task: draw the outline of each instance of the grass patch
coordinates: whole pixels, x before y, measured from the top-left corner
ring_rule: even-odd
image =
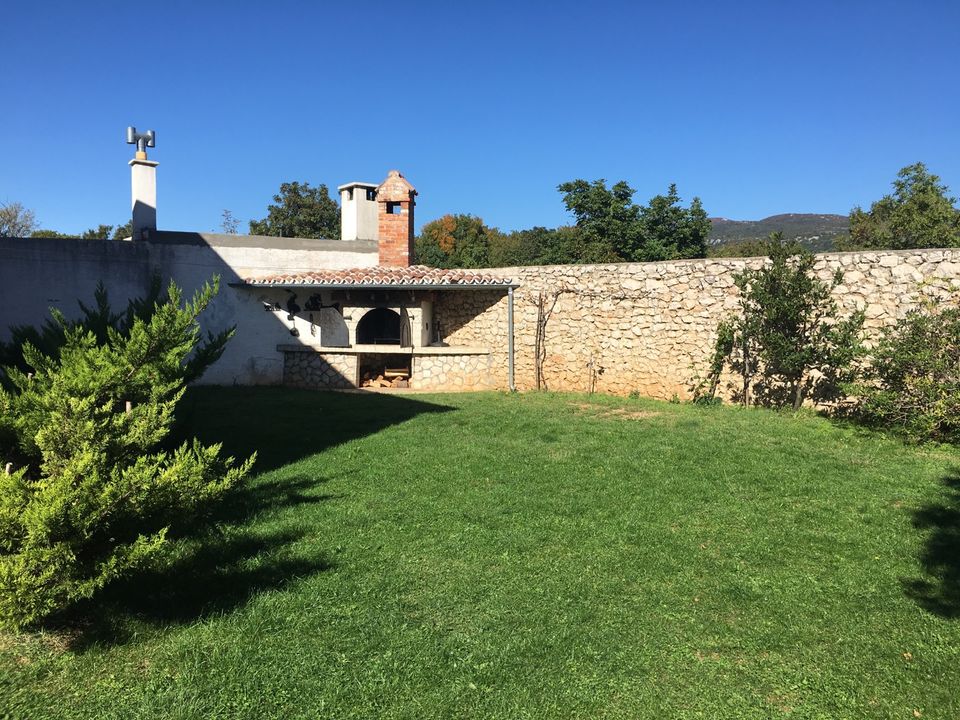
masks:
[[[257,474],[218,514],[219,527],[182,540],[172,566],[116,587],[57,631],[0,637],[0,709],[30,718],[350,718],[793,717],[956,718],[960,706],[960,452],[942,448],[920,448],[809,416],[590,396],[477,394],[397,396],[216,388],[191,391],[183,410],[182,431],[224,443],[238,457],[259,451]]]

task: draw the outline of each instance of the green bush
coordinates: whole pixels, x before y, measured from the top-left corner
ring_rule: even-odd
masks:
[[[218,446],[205,447],[195,440],[169,452],[156,449],[170,431],[174,410],[192,370],[188,363],[199,342],[198,317],[218,291],[216,279],[183,304],[179,289],[171,283],[166,299],[144,312],[132,314],[120,330],[117,322],[108,322],[99,333],[81,323],[70,324],[55,314],[60,341],[45,353],[27,341],[20,348],[24,368],[6,367],[7,389],[0,389],[0,498],[0,625],[15,628],[36,623],[82,598],[89,598],[113,579],[160,560],[169,544],[168,534],[174,522],[187,522],[239,481],[250,468],[253,458],[235,468],[232,458],[220,458]]]
[[[745,269],[733,277],[741,295],[739,312],[719,324],[717,341],[709,363],[708,375],[695,387],[695,397],[714,397],[724,368],[728,366],[743,380],[737,395],[742,402],[798,409],[808,397],[820,402],[839,399],[843,383],[850,381],[860,350],[860,335],[864,317],[861,311],[843,318],[830,292],[842,282],[843,273],[838,270],[830,283],[821,282],[813,273],[815,256],[795,242],[783,242],[779,233],[773,233],[767,243],[768,262],[759,269]]]
[[[863,421],[898,432],[913,440],[960,442],[960,298],[960,293],[956,293],[951,302],[924,301],[919,309],[910,312],[894,326],[885,331],[872,354],[871,365],[866,369],[864,379],[849,389],[859,398],[857,411]]]

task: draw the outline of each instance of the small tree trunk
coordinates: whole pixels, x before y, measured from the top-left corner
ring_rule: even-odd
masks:
[[[803,401],[803,376],[793,382],[793,410],[796,411],[801,408]]]
[[[751,400],[750,393],[751,389],[752,371],[750,364],[750,357],[749,348],[746,336],[744,334],[743,343],[743,404],[745,407],[751,405]]]

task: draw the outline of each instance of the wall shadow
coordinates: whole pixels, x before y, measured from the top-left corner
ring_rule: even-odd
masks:
[[[198,521],[172,530],[174,545],[171,561],[162,567],[142,572],[111,584],[92,600],[78,605],[46,625],[63,635],[72,651],[82,652],[90,648],[125,644],[174,626],[234,611],[259,592],[278,589],[336,567],[329,553],[305,542],[311,529],[300,529],[299,516],[286,511],[336,501],[341,497],[325,491],[326,478],[302,474],[276,478],[249,478]],[[223,442],[223,452],[242,459],[257,451],[256,474],[276,469],[338,444],[369,435],[425,412],[449,412],[452,408],[408,398],[356,391],[344,393],[309,391],[276,387],[198,387],[190,388],[177,410],[177,427],[171,445],[195,436],[205,443]],[[282,527],[283,514],[292,519],[295,530]]]
[[[923,577],[903,581],[906,594],[926,610],[943,618],[960,619],[960,471],[955,471],[942,480],[943,488],[938,498],[915,511],[913,515],[913,523],[916,528],[927,533],[923,550],[919,558],[923,573]]]

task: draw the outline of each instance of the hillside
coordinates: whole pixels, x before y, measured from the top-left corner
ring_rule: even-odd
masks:
[[[814,251],[827,251],[833,248],[833,241],[837,236],[847,233],[849,228],[849,219],[846,215],[788,213],[775,215],[756,221],[742,221],[723,218],[711,218],[712,228],[708,241],[709,245],[718,245],[766,238],[772,232],[781,231],[785,239],[797,239]]]

